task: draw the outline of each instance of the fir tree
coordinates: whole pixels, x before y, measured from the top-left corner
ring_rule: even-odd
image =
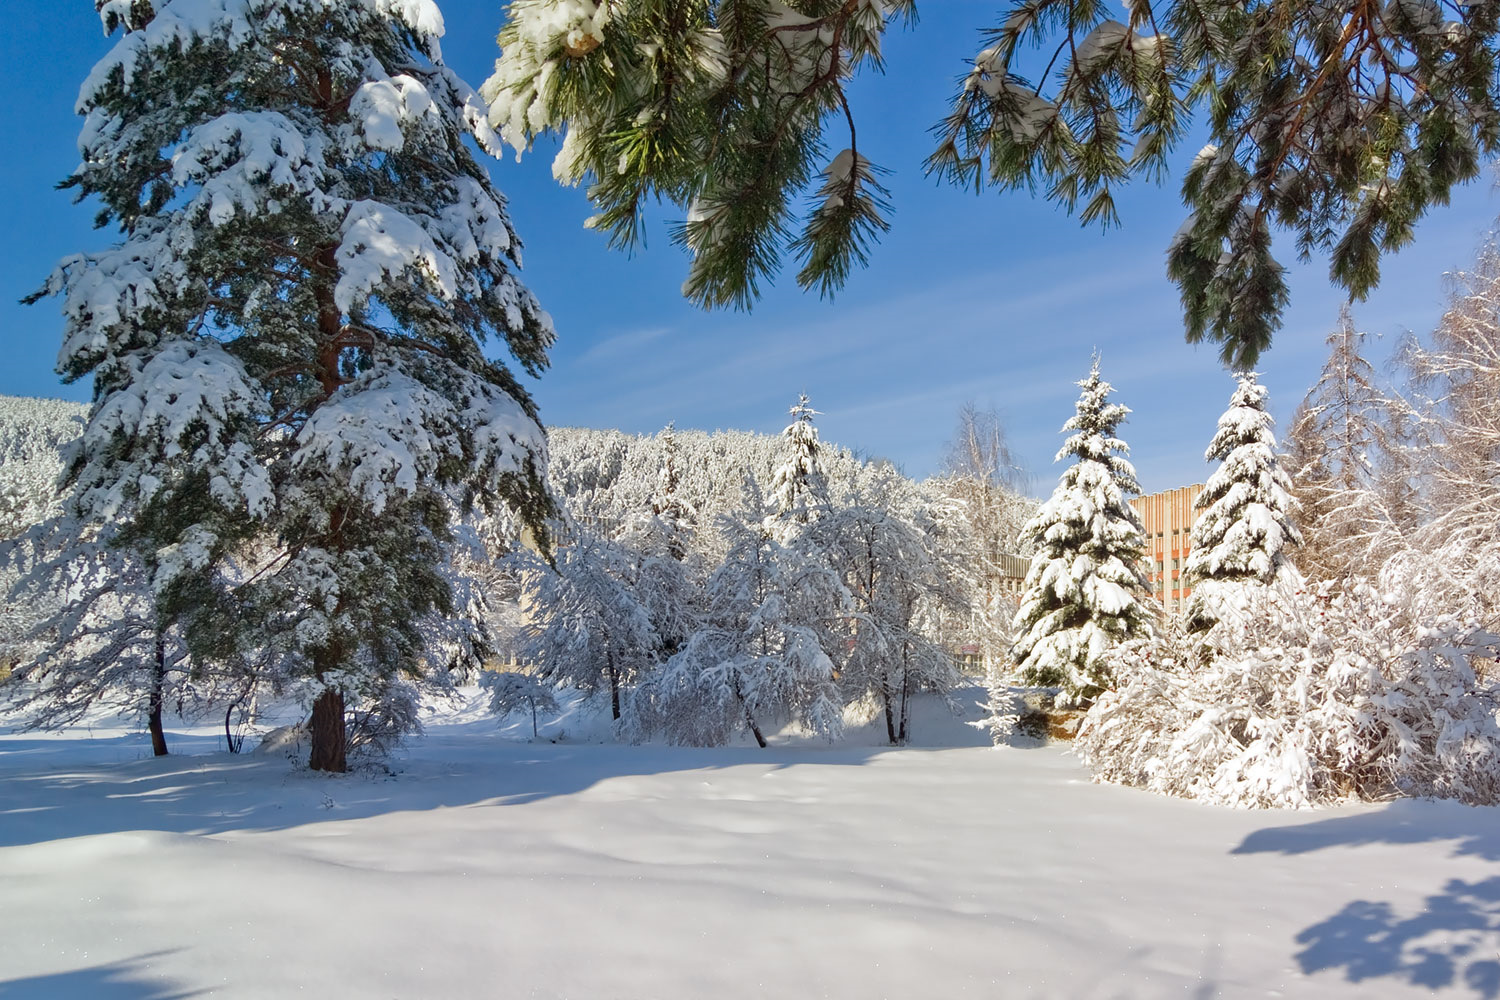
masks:
[[[1192,527],[1186,571],[1195,588],[1187,612],[1189,630],[1202,632],[1217,620],[1212,606],[1219,600],[1231,597],[1235,584],[1269,584],[1289,566],[1284,546],[1298,543],[1301,537],[1289,518],[1291,482],[1277,461],[1272,417],[1266,410],[1267,390],[1257,382],[1256,373],[1236,373],[1237,386],[1206,453],[1205,460],[1221,462],[1196,500],[1197,516]]]
[[[1113,388],[1101,379],[1097,354],[1089,376],[1077,384],[1082,388],[1075,415],[1062,428],[1072,432],[1055,460],[1074,459],[1052,494],[1023,529],[1021,542],[1036,547],[1015,622],[1018,638],[1011,652],[1025,683],[1063,687],[1070,698],[1089,701],[1113,683],[1104,656],[1114,644],[1151,634],[1151,613],[1141,600],[1149,591],[1140,566],[1144,550],[1143,525],[1125,495],[1140,492],[1125,444],[1115,436],[1129,409],[1106,400]]]
[[[784,429],[785,456],[782,464],[777,468],[772,482],[770,503],[784,541],[796,530],[797,526],[806,524],[828,508],[829,496],[820,456],[821,448],[813,418],[819,412],[812,409],[808,396],[804,393],[790,411],[792,422]]]
[[[135,0],[102,5],[105,29],[125,32],[81,87],[83,164],[66,184],[100,200],[99,223],[119,225],[120,244],[64,260],[39,294],[61,295],[67,324],[59,367],[68,380],[92,376],[96,403],[71,468],[74,512],[85,525],[121,521],[121,542],[139,554],[165,626],[179,627],[196,657],[229,661],[256,647],[278,662],[278,676],[312,702],[312,768],[345,769],[345,698],[382,698],[398,674],[422,664],[425,620],[452,610],[445,565],[454,521],[469,506],[511,505],[545,545],[544,441],[533,403],[508,369],[485,355],[480,343],[498,337],[529,373],[539,373],[553,335],[546,315],[516,277],[519,247],[500,197],[464,142],[497,148],[476,96],[440,59],[441,15],[432,0],[333,2],[311,0]]]

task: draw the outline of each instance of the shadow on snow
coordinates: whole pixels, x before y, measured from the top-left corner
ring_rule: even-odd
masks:
[[[1420,911],[1403,917],[1390,903],[1355,899],[1334,915],[1299,932],[1294,940],[1302,949],[1294,956],[1305,973],[1340,969],[1350,983],[1386,977],[1430,990],[1460,986],[1487,1000],[1500,997],[1500,875],[1471,882],[1451,878],[1439,891],[1424,898]],[[1336,847],[1453,842],[1453,855],[1500,862],[1500,810],[1445,802],[1402,800],[1377,811],[1332,818],[1302,825],[1270,828],[1253,832],[1234,850],[1234,854],[1271,853],[1295,855]]]
[[[161,957],[162,952],[119,962],[63,972],[0,980],[0,998],[7,1000],[180,1000],[203,995],[206,991],[186,990],[154,978],[146,971],[153,959]]]
[[[92,760],[101,753],[128,754],[133,742],[110,739],[103,748],[78,745],[95,741],[60,739],[0,741],[0,848],[74,837],[140,830],[202,835],[236,831],[268,831],[321,822],[360,819],[381,814],[473,805],[508,806],[577,793],[610,778],[750,765],[778,768],[810,763],[860,765],[893,748],[836,746],[689,748],[655,746],[525,744],[473,736],[445,737],[438,735],[419,740],[386,771],[355,771],[343,776],[309,772],[276,755],[212,753],[61,766],[61,760]]]

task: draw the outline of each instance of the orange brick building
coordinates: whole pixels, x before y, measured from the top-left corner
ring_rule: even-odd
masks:
[[[1190,545],[1190,533],[1196,513],[1194,505],[1205,484],[1195,484],[1136,498],[1130,502],[1144,522],[1146,543],[1146,574],[1154,595],[1168,610],[1181,611],[1191,591],[1183,576]]]

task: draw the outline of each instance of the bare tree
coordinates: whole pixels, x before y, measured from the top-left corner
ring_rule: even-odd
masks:
[[[1029,479],[1009,445],[1000,416],[994,407],[982,409],[971,400],[959,408],[955,432],[945,451],[940,486],[969,546],[952,571],[966,578],[964,582],[974,595],[967,637],[976,641],[988,669],[1004,662],[1009,643],[1014,606],[1004,591],[1008,557],[1018,553],[1020,530],[1036,506],[1021,494]]]
[[[1330,351],[1319,378],[1293,416],[1284,445],[1304,541],[1297,556],[1297,566],[1315,580],[1341,580],[1373,572],[1382,550],[1387,550],[1395,525],[1377,485],[1377,467],[1384,464],[1388,472],[1395,464],[1383,458],[1396,448],[1392,415],[1399,408],[1380,385],[1374,368],[1363,354],[1366,334],[1357,329],[1347,305],[1326,342]]]

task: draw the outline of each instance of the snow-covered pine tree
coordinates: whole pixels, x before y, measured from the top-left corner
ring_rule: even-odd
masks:
[[[779,539],[785,542],[802,526],[810,522],[829,507],[829,495],[820,455],[821,448],[813,418],[818,412],[811,407],[809,397],[804,393],[790,410],[792,421],[784,430],[784,459],[773,476],[770,501]]]
[[[608,691],[613,720],[620,721],[625,690],[659,661],[660,642],[646,607],[637,599],[628,581],[632,568],[629,556],[618,544],[581,528],[577,539],[560,550],[555,569],[535,561],[524,579],[532,620],[522,629],[522,659],[536,667],[539,680],[551,686],[567,685],[591,693]]]
[[[110,0],[101,10],[106,29],[125,32],[80,89],[82,164],[67,184],[100,201],[99,223],[119,225],[122,241],[105,251],[66,258],[37,295],[62,295],[66,329],[59,368],[68,380],[92,376],[96,402],[72,467],[75,512],[85,524],[122,520],[150,575],[164,622],[181,627],[196,656],[225,659],[264,646],[312,701],[312,768],[345,769],[345,697],[386,690],[392,676],[419,659],[422,618],[449,611],[449,587],[441,572],[454,516],[466,506],[508,503],[543,541],[551,505],[544,485],[545,443],[533,403],[506,366],[486,356],[480,343],[498,337],[529,373],[539,373],[553,335],[549,320],[516,277],[520,249],[500,197],[464,142],[499,148],[480,101],[441,59],[442,16],[433,0]],[[266,559],[237,562],[253,538]]]
[[[721,529],[729,541],[728,555],[708,580],[704,616],[684,647],[634,693],[635,719],[643,734],[660,733],[672,742],[693,745],[718,745],[728,742],[743,725],[762,748],[767,745],[765,730],[769,725],[793,721],[832,740],[842,732],[842,702],[828,648],[833,644],[831,625],[848,611],[848,596],[834,572],[777,541],[768,529],[764,501],[753,477],[746,477],[743,513],[722,519]]]
[[[1215,603],[1232,598],[1236,584],[1268,584],[1289,568],[1285,546],[1300,542],[1300,534],[1290,519],[1291,482],[1278,463],[1272,418],[1266,409],[1267,389],[1258,383],[1255,372],[1236,373],[1237,386],[1204,457],[1221,463],[1208,480],[1196,503],[1198,513],[1192,528],[1186,570],[1194,588],[1187,611],[1187,628],[1195,632],[1209,628],[1217,618]]]
[[[1218,341],[1225,362],[1250,367],[1280,324],[1289,293],[1284,268],[1273,255],[1273,225],[1287,228],[1302,254],[1328,253],[1331,280],[1360,300],[1377,284],[1381,257],[1412,240],[1416,222],[1500,151],[1500,81],[1493,69],[1500,24],[1489,5],[1405,0],[1381,5],[1265,0],[1227,2],[1010,0],[1000,6],[942,124],[927,169],[961,187],[1040,191],[1086,223],[1119,224],[1116,194],[1133,177],[1163,178],[1184,138],[1208,137],[1181,177],[1189,216],[1168,247],[1168,275],[1181,289],[1189,341]],[[846,90],[862,68],[882,69],[885,32],[898,20],[916,18],[916,0],[513,0],[499,38],[501,57],[485,89],[497,125],[520,152],[545,131],[562,135],[553,175],[563,183],[584,185],[596,211],[587,222],[624,248],[643,238],[645,208],[657,200],[679,206],[688,217],[676,235],[693,254],[684,293],[699,304],[749,306],[789,252],[801,262],[797,282],[831,295],[868,256],[870,242],[886,229],[886,192],[856,139],[854,103]],[[801,225],[791,216],[810,201]]]
[[[1103,655],[1115,644],[1151,634],[1152,613],[1142,601],[1149,591],[1141,569],[1144,542],[1142,521],[1126,500],[1126,493],[1140,492],[1125,444],[1115,433],[1129,411],[1126,406],[1106,401],[1113,388],[1101,378],[1096,354],[1089,377],[1077,383],[1082,389],[1074,415],[1062,428],[1072,433],[1054,460],[1074,459],[1051,496],[1023,528],[1022,543],[1036,547],[1016,618],[1017,639],[1011,653],[1025,683],[1063,687],[1071,699],[1089,701],[1112,683]]]

